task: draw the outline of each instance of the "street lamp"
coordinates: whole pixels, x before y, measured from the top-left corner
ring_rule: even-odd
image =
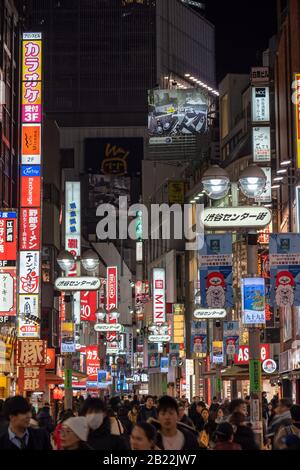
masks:
[[[86,271],[91,272],[95,271],[96,269],[99,265],[100,261],[98,256],[96,252],[92,250],[86,250],[88,251],[84,252],[81,258],[81,261],[83,266]]]
[[[208,169],[204,174],[202,179],[202,183],[205,191],[207,193],[208,197],[214,200],[218,200],[224,198],[228,194],[230,186],[230,180],[227,172],[223,169],[217,165],[214,165]]]
[[[68,251],[65,250],[60,252],[57,258],[57,262],[62,271],[66,272],[70,271],[73,267],[75,263],[75,259],[73,255]]]
[[[255,198],[263,193],[266,185],[266,176],[261,168],[255,165],[251,165],[245,169],[240,176],[239,181],[241,189],[245,196],[249,198]]]

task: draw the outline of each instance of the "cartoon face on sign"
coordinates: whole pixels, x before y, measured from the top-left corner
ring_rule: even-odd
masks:
[[[223,274],[219,272],[212,272],[207,276],[206,285],[206,296],[207,304],[209,308],[223,308],[225,305],[225,280]]]
[[[276,279],[276,303],[278,307],[292,306],[294,302],[294,295],[295,281],[293,275],[288,271],[282,271],[277,274]]]

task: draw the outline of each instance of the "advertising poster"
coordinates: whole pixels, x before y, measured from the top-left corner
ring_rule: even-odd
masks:
[[[84,321],[95,322],[97,321],[96,315],[95,315],[97,311],[97,303],[98,291],[81,291],[80,294],[80,321]]]
[[[264,190],[262,194],[259,196],[255,198],[255,202],[267,203],[272,202],[272,188],[271,190],[272,184],[272,169],[269,167],[261,167],[261,168],[265,174],[266,178],[266,185]]]
[[[150,136],[161,136],[159,137],[182,135],[190,135],[202,133],[206,133],[208,129],[208,102],[206,94],[199,89],[177,90],[179,89],[169,90],[171,89],[159,90],[150,90],[148,95],[149,99],[149,106],[148,127]]]
[[[263,278],[245,278],[241,280],[242,302],[242,320],[244,325],[248,325],[265,324],[266,321],[265,316],[265,282]]]
[[[76,351],[75,339],[74,334],[74,323],[72,322],[67,322],[65,321],[61,323],[61,353],[75,353]]]
[[[267,162],[271,162],[271,127],[253,127],[253,161],[256,163]]]
[[[93,382],[97,382],[98,378],[98,369],[100,369],[100,360],[98,354],[98,346],[96,345],[92,345],[94,346],[90,346],[86,347],[86,372],[88,376],[88,381]]]
[[[271,295],[270,293],[271,306],[276,306],[282,308],[296,306],[300,306],[300,234],[295,233],[293,234],[285,233],[287,234],[270,234],[270,264],[271,286]]]
[[[232,269],[232,234],[224,235],[205,235],[203,247],[199,251],[200,280],[201,302],[200,307],[216,309],[229,308],[233,306]]]
[[[160,367],[161,373],[168,373],[169,367],[169,361],[168,357],[161,357],[160,362]]]
[[[229,356],[234,356],[234,354],[238,354],[239,346],[239,342],[240,326],[238,321],[234,321],[230,322],[224,322],[223,325],[224,350],[224,354],[228,355]]]
[[[223,349],[223,342],[221,341],[214,341],[212,344],[212,363],[215,364],[223,364],[224,360]]]
[[[39,295],[33,295],[29,294],[27,295],[19,295],[18,320],[18,337],[23,338],[38,338],[40,333],[40,318],[39,299]]]
[[[203,354],[207,354],[207,321],[194,321],[192,322],[191,331],[191,351],[192,353]]]
[[[160,357],[158,352],[153,352],[149,354],[149,368],[158,368],[160,366],[159,357]]]

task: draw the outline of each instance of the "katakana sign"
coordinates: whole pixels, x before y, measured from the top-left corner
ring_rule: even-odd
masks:
[[[20,259],[19,274],[20,278],[19,285],[19,294],[38,294],[40,290],[40,278],[39,274],[40,264],[40,252],[36,251],[20,251]]]
[[[0,266],[16,266],[17,246],[17,212],[9,210],[11,211],[0,211]]]
[[[103,324],[97,323],[99,324],[95,324],[94,329],[98,332],[120,332],[124,331],[124,326],[120,324]]]
[[[150,335],[148,338],[149,342],[157,343],[170,342],[171,340],[171,336],[169,335]]]
[[[98,290],[100,287],[100,279],[93,277],[75,277],[69,278],[63,277],[65,278],[58,278],[55,282],[55,286],[56,290],[63,291],[81,291]]]
[[[206,229],[236,229],[236,230],[248,228],[261,228],[269,225],[272,219],[271,211],[263,207],[235,207],[225,208],[206,208],[204,211],[204,225]]]
[[[16,363],[18,366],[25,367],[34,366],[36,367],[41,366],[45,366],[47,362],[47,341],[30,339],[31,340],[18,340],[17,345],[17,352]]]
[[[16,268],[7,267],[3,268],[0,268],[0,315],[15,316],[16,314]]]
[[[32,251],[33,250],[40,250],[40,245],[41,239],[40,235],[41,223],[41,212],[40,208],[22,208],[20,214],[20,249]]]
[[[81,189],[80,182],[67,181],[65,187],[65,193],[66,197],[65,202],[65,247],[76,259],[81,253],[81,212],[80,214],[81,206]]]
[[[194,317],[197,319],[223,319],[225,318],[227,314],[226,309],[216,309],[203,308],[199,309],[196,309],[193,313]]]

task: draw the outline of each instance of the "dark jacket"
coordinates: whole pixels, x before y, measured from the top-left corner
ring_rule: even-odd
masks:
[[[50,412],[49,408],[43,408],[39,413],[38,412],[37,419],[39,427],[44,429],[50,434],[54,431],[55,427],[51,416],[50,417]]]
[[[234,442],[219,442],[221,441],[217,442],[213,450],[218,451],[231,451],[242,450],[241,446],[238,444]]]
[[[186,415],[184,415],[180,421],[182,423],[194,429],[194,424],[192,420]]]
[[[29,435],[29,439],[27,447],[25,450],[53,450],[50,442],[50,438],[47,432],[42,429],[38,429],[28,428]],[[9,437],[8,430],[6,432],[1,434],[0,439],[0,450],[21,450],[17,446],[10,441]]]
[[[188,451],[199,450],[201,449],[198,442],[198,432],[192,428],[182,423],[178,422],[177,425],[178,430],[182,432],[184,436],[184,444],[181,450],[182,451]],[[156,445],[160,448],[158,449],[164,450],[162,436],[160,432],[161,427],[160,422],[154,419],[150,419],[150,423],[157,428],[157,438]]]
[[[198,413],[197,413],[191,417],[192,420],[197,431],[200,432],[204,429],[204,420],[200,414]]]
[[[254,432],[253,431],[250,427],[246,426],[238,426],[234,435],[234,442],[240,445],[243,451],[244,450],[259,450],[259,447],[255,440]]]
[[[121,450],[119,451],[126,450],[130,450],[129,444],[123,436],[117,436],[111,434],[110,425],[110,418],[106,417],[103,423],[100,428],[94,431],[90,431],[88,438],[87,444],[94,450],[104,450],[114,451]]]
[[[150,409],[149,410],[146,406],[142,406],[139,412],[137,419],[137,423],[146,422],[151,418],[157,419],[157,410],[154,406]]]

